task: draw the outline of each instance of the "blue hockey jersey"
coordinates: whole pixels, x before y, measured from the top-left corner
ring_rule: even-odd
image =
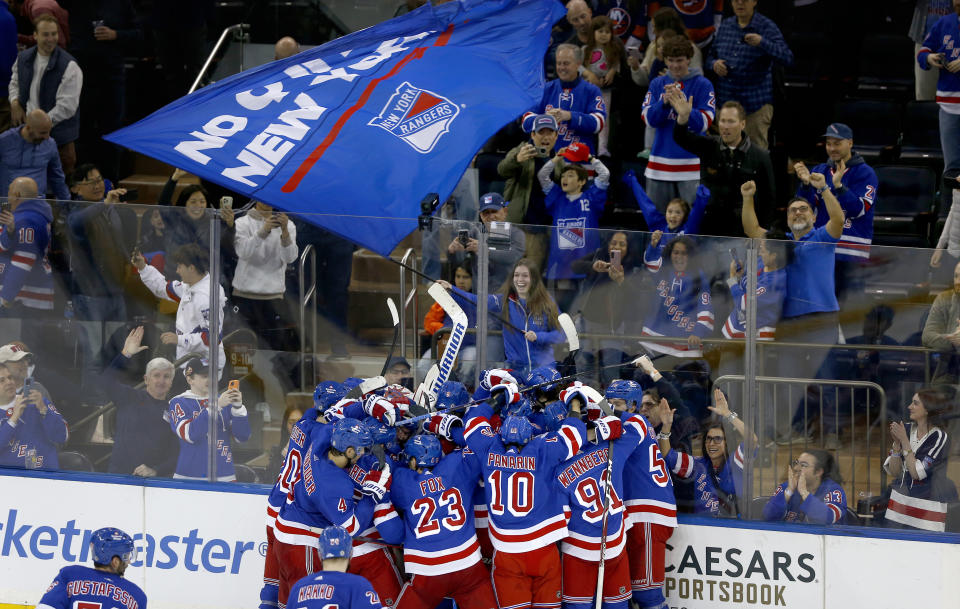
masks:
[[[960,17],[955,12],[944,16],[937,21],[926,37],[917,55],[917,60],[921,68],[925,70],[929,70],[928,58],[930,53],[944,53],[944,65],[960,58]],[[951,114],[960,114],[960,72],[954,74],[945,69],[940,69],[937,83],[936,100],[941,109]]]
[[[145,594],[136,584],[118,575],[81,565],[71,565],[61,569],[37,605],[37,609],[73,609],[101,607],[112,607],[130,609],[147,609],[147,600]]]
[[[694,457],[678,450],[672,450],[663,457],[672,473],[683,479],[692,479],[694,487],[694,513],[715,516],[736,516],[740,511],[735,499],[742,488],[743,468],[743,448],[741,444],[735,452],[728,456],[721,470],[715,470],[708,456]]]
[[[300,609],[381,609],[382,605],[370,582],[363,577],[355,574],[330,571],[320,571],[298,580],[291,588],[288,599],[288,606]]]
[[[246,409],[242,404],[228,408],[219,408],[206,398],[202,398],[188,390],[170,400],[167,415],[172,429],[180,441],[180,450],[174,477],[187,479],[206,480],[208,476],[208,463],[209,445],[208,441],[209,421],[212,408],[218,418],[217,449],[217,469],[216,476],[218,481],[235,481],[231,447],[231,436],[241,443],[250,438],[251,430]]]
[[[0,421],[0,447],[6,447],[6,450],[0,449],[0,466],[36,469],[55,469],[59,468],[56,444],[62,444],[67,441],[68,429],[66,422],[49,400],[44,399],[47,409],[46,415],[41,415],[34,405],[27,404],[16,426],[11,425],[9,421],[13,413],[12,403],[7,406]]]
[[[768,521],[807,522],[818,524],[842,524],[846,513],[847,505],[845,491],[841,485],[828,478],[824,480],[814,492],[810,492],[805,501],[799,492],[794,492],[788,501],[785,494],[788,482],[783,483],[777,487],[776,491],[764,507],[763,512],[763,518]]]
[[[628,459],[643,439],[646,429],[635,419],[627,418],[623,426],[623,435],[613,442],[587,443],[579,453],[556,468],[556,481],[561,493],[565,496],[571,512],[569,535],[561,544],[562,553],[591,561],[599,561],[601,540],[604,536],[602,523],[606,500],[607,478],[607,463],[611,446],[613,451],[611,492],[607,512],[606,544],[604,548],[604,558],[608,560],[619,556],[625,548],[627,527],[623,473]]]
[[[642,415],[630,413],[622,413],[621,418],[625,426],[629,424],[637,427],[637,431],[641,434],[642,440],[627,460],[624,472],[624,497],[627,508],[627,516],[631,524],[645,522],[671,527],[677,527],[676,510],[673,483],[664,460],[661,455],[653,426]]]
[[[53,310],[54,294],[52,272],[48,259],[48,253],[51,236],[52,210],[45,200],[28,200],[20,203],[14,213],[16,233],[11,235],[5,226],[0,227],[0,298],[8,302],[20,302],[23,306],[34,309]]]
[[[545,164],[537,174],[545,196],[545,206],[548,213],[553,217],[554,227],[551,233],[551,242],[545,277],[549,279],[579,279],[586,276],[582,273],[574,273],[571,267],[573,262],[599,247],[600,237],[597,227],[605,205],[609,183],[609,171],[598,158],[593,158],[590,167],[597,173],[593,183],[578,195],[569,195],[551,180],[554,166],[553,158]]]
[[[405,571],[410,574],[439,575],[456,572],[469,568],[481,560],[480,546],[475,532],[473,496],[480,476],[479,462],[476,455],[467,448],[449,453],[433,468],[422,473],[407,469],[397,470],[394,474],[391,489],[393,504],[404,513],[405,534],[403,544]]]
[[[686,96],[692,96],[694,106],[689,118],[688,127],[690,132],[705,135],[715,117],[716,105],[714,91],[711,83],[696,70],[691,70],[687,77],[680,81],[675,81],[669,73],[656,78],[651,82],[642,106],[642,115],[646,124],[655,129],[654,141],[648,163],[644,174],[647,178],[663,181],[687,181],[700,179],[700,162],[699,158],[677,144],[673,137],[673,130],[677,116],[671,105],[663,101],[663,93],[666,87],[679,87]]]
[[[756,295],[756,323],[758,340],[774,340],[776,325],[781,316],[784,300],[786,296],[786,267],[769,272],[758,271]],[[723,326],[722,333],[725,338],[745,338],[747,304],[747,276],[745,275],[731,286],[731,294],[734,306]],[[762,261],[757,265],[762,267]]]
[[[683,357],[701,357],[701,349],[690,349],[685,338],[692,334],[704,338],[714,330],[714,314],[712,310],[709,282],[701,271],[683,272],[674,271],[672,266],[663,267],[663,260],[654,248],[648,247],[644,255],[644,263],[648,270],[654,273],[658,298],[655,306],[644,323],[642,335],[676,337],[683,341],[674,343],[640,342],[649,351]]]
[[[327,456],[328,446],[319,446],[312,442],[303,456],[300,478],[294,483],[292,492],[278,514],[274,529],[275,539],[286,544],[317,547],[317,539],[322,529],[334,525],[344,528],[350,535],[355,536],[368,529],[372,521],[375,507],[373,500],[367,496],[355,502],[354,482],[348,473],[333,463]]]
[[[493,410],[486,404],[480,404],[468,411],[465,421],[464,434],[465,441],[478,458],[483,476],[488,519],[488,528],[492,544],[498,552],[521,553],[541,548],[566,538],[568,531],[563,498],[556,490],[552,477],[555,466],[578,453],[586,435],[584,424],[577,419],[568,418],[557,432],[534,437],[520,451],[515,447],[507,448],[489,423]]]
[[[304,455],[308,444],[312,429],[320,424],[316,420],[320,412],[315,408],[309,408],[292,429],[288,440],[287,451],[282,464],[281,469],[273,488],[268,496],[267,505],[267,526],[272,528],[280,509],[285,502],[295,483],[299,478]]]
[[[822,173],[826,178],[827,183],[843,209],[845,216],[843,231],[835,251],[837,258],[841,260],[862,260],[869,259],[873,233],[874,203],[877,194],[878,180],[876,173],[863,159],[859,154],[854,153],[846,164],[846,172],[842,177],[840,189],[834,188],[832,178],[837,166],[832,160],[813,167],[811,173]],[[828,223],[829,217],[822,195],[817,193],[815,187],[801,183],[795,196],[805,199],[818,212],[815,221],[816,229]]]
[[[571,82],[564,82],[557,78],[546,83],[541,101],[537,106],[523,115],[521,124],[524,132],[532,132],[534,118],[552,109],[568,110],[571,114],[570,120],[559,123],[557,140],[555,146],[556,151],[569,145],[574,142],[581,142],[587,145],[592,153],[596,152],[597,135],[602,129],[607,117],[607,112],[600,89],[579,77]]]

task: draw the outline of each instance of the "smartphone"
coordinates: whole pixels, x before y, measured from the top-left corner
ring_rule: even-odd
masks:
[[[7,211],[11,211],[11,206],[9,200],[5,199],[0,203],[0,212]]]
[[[236,380],[230,380],[228,384],[228,391],[239,390],[239,380],[234,379]]]
[[[458,235],[457,240],[465,247],[467,247],[469,240],[469,231],[466,229],[462,229],[458,231]]]
[[[732,259],[736,266],[736,269],[738,272],[743,270],[742,265],[735,248],[730,248],[729,251]]]
[[[621,261],[621,250],[611,250],[610,253],[610,263],[611,267],[618,270],[622,270]]]
[[[221,209],[233,209],[233,197],[229,196],[223,196],[220,200],[220,205]]]
[[[636,46],[627,46],[626,49],[629,56],[639,60],[641,56],[640,48]]]
[[[127,189],[125,193],[119,195],[119,200],[123,202],[132,201],[137,201],[139,193],[137,189]]]
[[[32,377],[27,377],[24,381],[22,392],[24,397],[29,397],[29,393],[33,390],[33,381]]]

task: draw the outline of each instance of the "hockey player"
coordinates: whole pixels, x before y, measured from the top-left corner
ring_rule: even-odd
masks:
[[[445,598],[452,598],[462,609],[493,609],[497,607],[487,568],[481,561],[480,547],[474,528],[472,493],[481,472],[476,456],[469,449],[456,451],[443,457],[440,442],[434,435],[422,434],[409,439],[403,454],[408,460],[409,469],[399,469],[395,472],[391,490],[392,503],[405,514],[404,562],[406,573],[413,576],[404,586],[396,605],[397,609],[433,609]]]
[[[317,551],[317,539],[320,529],[333,525],[341,526],[354,537],[367,528],[373,516],[375,503],[369,496],[359,501],[354,501],[354,486],[348,472],[371,445],[370,433],[357,419],[343,418],[328,426],[320,426],[314,429],[301,468],[301,475],[276,519],[274,552],[279,566],[278,604],[281,609],[285,607],[290,588],[298,579],[317,570],[320,565],[320,557]],[[381,475],[374,476],[363,484],[364,492],[382,499],[389,481],[389,469]]]
[[[561,580],[561,564],[556,542],[565,538],[568,532],[562,497],[556,492],[552,479],[552,469],[578,452],[585,439],[585,427],[578,418],[567,418],[558,431],[532,438],[532,427],[526,419],[515,417],[504,421],[497,435],[488,421],[494,416],[492,407],[485,403],[472,407],[465,418],[464,437],[468,447],[477,454],[482,469],[490,537],[495,550],[493,558],[493,581],[498,604],[501,609],[558,608],[560,604]],[[503,392],[501,403],[510,395],[505,387],[495,386],[490,390],[494,395]],[[574,412],[579,415],[579,399]]]
[[[633,391],[625,391],[616,397],[615,410],[619,412],[619,400],[623,400],[623,406],[633,412],[624,411],[620,415],[621,419],[636,425],[642,436],[641,442],[627,459],[624,474],[624,495],[629,523],[627,545],[633,601],[637,603],[640,609],[661,609],[665,603],[662,589],[665,577],[665,558],[666,542],[677,525],[675,500],[672,480],[660,452],[653,426],[643,416],[636,413],[642,396],[642,390],[636,384],[627,386]]]
[[[583,162],[596,174],[593,184],[587,189],[588,175],[587,168],[578,164],[568,164],[563,167],[559,186],[552,181],[554,166],[562,163],[560,152],[542,167],[537,176],[545,196],[544,205],[555,220],[545,277],[550,280],[563,279],[580,279],[586,275],[574,273],[571,266],[573,262],[594,251],[599,245],[599,234],[597,230],[606,201],[610,174],[606,166],[596,157],[591,155],[583,144],[573,143],[562,151],[564,159]]]
[[[298,609],[381,609],[380,599],[368,581],[362,577],[347,572],[351,559],[351,535],[342,527],[332,526],[322,530],[317,539],[319,554],[323,561],[323,571],[308,575],[297,581],[290,591],[290,598]]]
[[[128,609],[145,609],[147,605],[145,594],[137,585],[123,578],[126,567],[136,559],[137,552],[131,537],[119,529],[108,527],[93,531],[90,540],[91,551],[94,564],[93,568],[81,565],[72,565],[62,568],[37,605],[37,609],[74,609],[90,607],[124,607]]]
[[[180,441],[180,450],[174,478],[206,480],[208,476],[208,456],[209,452],[208,433],[210,416],[216,416],[218,421],[217,444],[217,463],[216,480],[221,481],[235,481],[231,445],[231,436],[241,443],[249,439],[251,431],[246,409],[242,402],[242,395],[238,389],[229,389],[223,392],[213,405],[208,398],[209,382],[209,369],[205,359],[190,358],[183,370],[190,389],[170,400],[167,415],[172,429]]]

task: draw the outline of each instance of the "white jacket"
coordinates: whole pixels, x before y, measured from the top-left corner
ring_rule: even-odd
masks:
[[[947,249],[951,256],[955,258],[960,257],[960,189],[955,189],[952,193],[952,203],[940,237],[937,246],[938,249]]]
[[[235,247],[238,261],[233,280],[234,290],[255,294],[270,295],[283,295],[286,286],[285,277],[286,266],[296,261],[298,254],[298,248],[296,244],[296,227],[288,219],[287,226],[291,244],[285,246],[281,244],[281,229],[277,227],[270,231],[266,238],[261,238],[259,234],[264,224],[260,214],[253,210],[236,220]]]
[[[209,321],[210,275],[206,274],[195,284],[191,286],[179,281],[167,282],[164,276],[154,267],[148,264],[139,273],[144,284],[156,297],[179,303],[176,317],[177,351],[177,360],[188,354],[194,354],[198,357],[207,357],[209,340]],[[225,362],[225,357],[221,335],[224,305],[226,298],[221,287],[217,284],[220,308],[220,325],[216,333],[219,350],[218,369],[221,373]]]

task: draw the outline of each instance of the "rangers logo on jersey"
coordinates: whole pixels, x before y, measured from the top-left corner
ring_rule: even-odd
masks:
[[[442,136],[449,131],[450,125],[459,113],[460,109],[456,103],[434,92],[415,87],[408,82],[403,82],[386,103],[378,116],[368,122],[369,126],[380,127],[405,142],[418,152],[424,154],[430,153]]]

